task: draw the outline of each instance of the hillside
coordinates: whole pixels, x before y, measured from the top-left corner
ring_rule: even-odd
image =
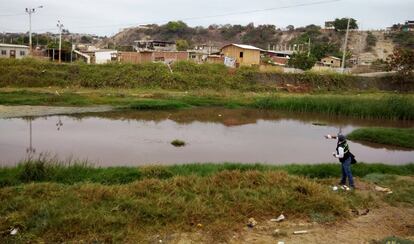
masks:
[[[341,50],[343,45],[344,35],[344,31],[325,30],[315,25],[309,25],[305,27],[293,28],[293,25],[288,29],[282,30],[273,25],[261,25],[255,26],[252,23],[246,26],[240,25],[211,25],[207,28],[201,27],[189,27],[184,22],[178,21],[176,22],[172,21],[164,25],[148,25],[125,29],[112,37],[104,39],[98,44],[102,47],[119,47],[132,45],[135,40],[146,39],[164,40],[167,41],[186,40],[190,47],[202,44],[206,44],[219,47],[229,43],[233,43],[250,44],[265,49],[271,48],[279,46],[284,47],[292,46],[296,44],[305,49],[310,37],[312,44],[312,51],[317,58],[327,55],[341,56]],[[388,36],[382,31],[351,31],[349,41],[348,47],[353,56],[365,61],[373,61],[377,59],[385,59],[393,50],[395,46],[393,38]]]

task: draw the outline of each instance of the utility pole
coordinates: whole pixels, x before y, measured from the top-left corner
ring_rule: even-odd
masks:
[[[57,25],[57,26],[59,29],[59,63],[61,63],[61,55],[62,47],[61,49],[62,45],[62,29],[64,25],[62,24],[61,23],[59,19]]]
[[[345,38],[343,50],[342,64],[341,65],[342,73],[346,72],[345,71],[345,62],[347,47],[349,31],[351,18],[348,18],[347,27]]]
[[[311,52],[311,40],[309,37],[308,44],[308,58],[310,56]]]
[[[29,16],[29,48],[31,54],[32,51],[32,38],[31,21],[31,15],[36,12],[36,9],[43,8],[43,6],[42,5],[35,8],[26,8],[25,10],[26,12]]]

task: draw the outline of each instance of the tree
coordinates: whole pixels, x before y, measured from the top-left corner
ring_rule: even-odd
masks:
[[[335,30],[340,31],[346,30],[347,28],[348,18],[344,18],[338,19],[338,18],[334,21],[333,25],[335,29]],[[357,21],[355,19],[351,18],[350,25],[349,29],[358,29]]]
[[[341,54],[339,46],[335,44],[331,43],[317,43],[311,46],[311,54],[318,60],[320,60],[325,57],[330,55],[332,56],[341,57]]]
[[[176,40],[176,44],[178,52],[179,51],[184,51],[188,50],[190,46],[188,42],[186,41],[188,40],[180,39],[178,40]]]
[[[400,75],[407,76],[412,75],[414,70],[414,49],[397,48],[389,58],[388,61],[389,69],[394,70],[396,70]]]
[[[291,57],[288,62],[288,65],[291,67],[298,68],[304,70],[308,70],[312,68],[315,64],[317,60],[313,55],[308,56],[307,53],[294,53]]]
[[[292,25],[289,25],[285,28],[289,31],[292,31],[296,28]]]

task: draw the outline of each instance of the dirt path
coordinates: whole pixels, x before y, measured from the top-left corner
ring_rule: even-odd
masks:
[[[324,225],[308,223],[289,223],[287,222],[279,224],[270,222],[264,223],[263,226],[258,225],[256,229],[247,230],[238,237],[234,238],[230,243],[277,243],[280,241],[287,244],[290,243],[370,243],[374,240],[380,240],[390,236],[395,236],[402,237],[406,239],[414,240],[414,209],[403,208],[399,208],[388,206],[384,206],[379,208],[371,210],[367,215],[354,218],[346,222],[332,225]],[[288,234],[285,236],[273,236],[272,233],[277,229]],[[306,230],[310,233],[299,235],[294,235],[293,231]]]
[[[42,116],[53,115],[72,114],[92,112],[104,112],[113,110],[114,108],[110,106],[103,106],[81,107],[63,107],[41,106],[6,106],[0,105],[0,119],[5,118],[21,117],[28,116]]]

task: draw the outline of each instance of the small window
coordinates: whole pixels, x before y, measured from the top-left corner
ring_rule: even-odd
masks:
[[[20,56],[25,56],[25,51],[20,51]]]
[[[243,58],[244,54],[243,52],[240,52],[240,58]]]
[[[7,51],[5,50],[1,50],[1,55],[7,55]]]
[[[335,61],[331,61],[331,64],[335,63],[333,62]]]

